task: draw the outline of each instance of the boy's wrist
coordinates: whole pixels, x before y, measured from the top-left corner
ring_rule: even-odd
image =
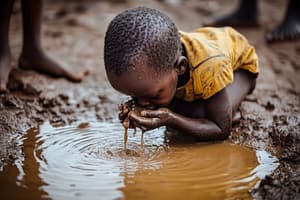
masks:
[[[171,111],[168,112],[168,117],[166,125],[169,126],[173,126],[176,122],[176,114]]]

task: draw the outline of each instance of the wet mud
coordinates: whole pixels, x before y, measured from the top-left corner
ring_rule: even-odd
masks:
[[[200,1],[196,0],[180,1],[138,1],[134,0],[120,1],[65,1],[45,0],[43,24],[43,44],[45,49],[53,55],[71,65],[75,71],[79,71],[83,67],[88,67],[92,73],[81,83],[77,84],[69,82],[63,79],[57,79],[31,71],[16,69],[10,74],[9,87],[9,93],[0,95],[0,171],[11,170],[16,174],[18,170],[9,166],[15,166],[15,162],[23,157],[26,152],[20,142],[20,138],[24,137],[29,129],[47,121],[56,126],[73,124],[79,121],[90,122],[112,122],[117,120],[117,104],[121,103],[125,97],[113,90],[108,83],[105,75],[103,61],[103,41],[106,28],[110,20],[118,13],[124,9],[135,6],[142,5],[156,8],[165,12],[172,18],[180,29],[188,31],[201,26],[202,23],[209,15],[228,11],[234,7],[232,1]],[[265,44],[264,33],[280,22],[284,12],[286,1],[278,0],[274,1],[259,1],[261,27],[254,29],[239,29],[257,49],[260,61],[260,73],[255,91],[241,105],[241,120],[234,126],[228,142],[241,145],[256,151],[266,151],[278,158],[279,165],[275,171],[268,175],[251,190],[251,196],[256,199],[299,199],[300,193],[300,114],[300,88],[299,83],[300,77],[300,41],[285,42],[269,45]],[[22,31],[19,2],[15,6],[10,28],[11,48],[13,56],[13,66],[17,69],[17,60],[22,44],[21,37]],[[107,155],[115,155],[114,151],[108,151]],[[147,145],[147,131],[145,137],[145,145]],[[119,136],[123,141],[123,131]],[[123,149],[123,142],[118,145]],[[41,192],[38,197],[44,196]],[[83,128],[88,125],[81,124]],[[140,154],[135,154],[137,158]]]

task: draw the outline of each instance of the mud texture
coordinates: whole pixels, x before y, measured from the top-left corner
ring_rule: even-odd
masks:
[[[71,0],[67,1],[45,0],[43,26],[43,47],[52,55],[70,64],[76,72],[87,66],[91,71],[90,75],[80,84],[71,83],[61,78],[57,79],[31,71],[25,71],[17,68],[17,61],[22,45],[21,35],[22,31],[19,2],[16,1],[11,21],[10,42],[13,55],[13,64],[16,69],[10,74],[9,87],[9,93],[0,95],[0,170],[4,170],[7,163],[12,162],[22,154],[21,148],[18,144],[18,138],[24,134],[27,129],[48,119],[53,124],[69,124],[75,121],[94,121],[117,120],[117,104],[123,101],[124,97],[112,89],[108,83],[105,74],[103,60],[103,42],[106,29],[109,22],[116,14],[127,8],[143,5],[161,10],[169,15],[175,22],[180,29],[187,31],[200,27],[203,21],[209,16],[215,13],[229,12],[236,4],[229,0],[219,1],[180,0],[150,1],[143,0],[91,1],[81,1]],[[283,18],[286,2],[282,0],[275,1],[259,1],[261,27],[254,29],[239,29],[256,48],[259,56],[261,69],[256,90],[241,104],[241,121],[234,126],[230,139],[232,142],[242,144],[257,150],[264,149],[279,157],[280,166],[271,176],[267,176],[251,193],[255,199],[300,199],[300,93],[300,41],[284,42],[271,45],[265,44],[264,33],[277,25]]]

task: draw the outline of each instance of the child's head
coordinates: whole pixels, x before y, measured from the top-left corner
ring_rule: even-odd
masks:
[[[186,63],[186,59],[181,56],[181,45],[178,31],[175,25],[169,17],[158,11],[153,9],[142,7],[126,10],[115,17],[111,22],[106,33],[105,40],[104,55],[104,59],[107,76],[112,86],[117,90],[125,94],[135,97],[140,105],[145,106],[158,106],[167,105],[171,101],[175,94],[178,79],[178,75],[184,72]]]

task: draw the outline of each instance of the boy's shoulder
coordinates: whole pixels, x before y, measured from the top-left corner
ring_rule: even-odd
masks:
[[[179,31],[180,36],[198,37],[202,37],[204,39],[208,39],[215,40],[219,38],[225,39],[223,38],[225,37],[237,35],[241,35],[241,33],[240,33],[233,28],[229,26],[225,26],[227,27],[201,27],[189,32],[184,31],[180,30]]]
[[[194,66],[203,61],[210,58],[223,55],[225,60],[231,57],[234,50],[238,45],[240,49],[241,47],[241,51],[248,46],[249,46],[248,42],[245,37],[232,28],[230,27],[214,28],[216,27],[202,27],[190,32],[179,31],[181,41],[186,50],[187,56],[189,60],[192,64]]]
[[[189,61],[192,66],[195,67],[201,63],[205,60],[218,56],[224,56],[226,55],[226,51],[223,47],[229,48],[225,46],[228,45],[226,41],[221,42],[222,39],[220,37],[217,32],[216,32],[210,28],[200,28],[192,32],[187,32],[179,31],[181,41],[184,47]]]

